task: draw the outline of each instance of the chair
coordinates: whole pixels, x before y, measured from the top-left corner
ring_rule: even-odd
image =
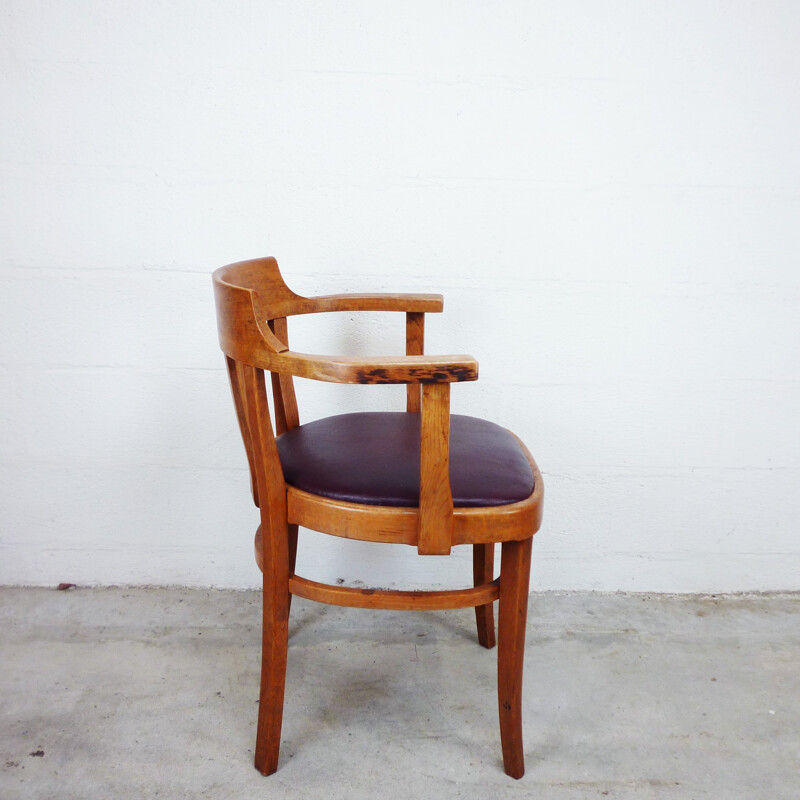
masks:
[[[542,476],[525,446],[510,432],[488,421],[450,414],[450,383],[478,379],[478,364],[471,356],[423,356],[424,313],[443,311],[441,294],[361,294],[302,297],[288,289],[273,257],[230,264],[213,272],[220,345],[225,355],[237,417],[249,464],[253,498],[260,511],[260,525],[255,536],[256,560],[263,573],[262,673],[254,766],[265,776],[276,771],[278,764],[287,656],[289,611],[292,595],[345,607],[422,610],[475,607],[479,643],[488,649],[495,646],[493,602],[498,599],[498,696],[504,771],[515,779],[524,775],[521,703],[523,660],[532,539],[541,524],[543,493]],[[318,583],[295,574],[298,526],[350,539],[408,544],[422,555],[445,555],[457,544],[473,546],[473,586],[464,589],[426,592],[351,588]],[[296,314],[359,310],[406,312],[406,356],[368,358],[317,356],[292,351],[288,345],[287,318]],[[344,384],[407,384],[407,411],[339,415],[300,425],[293,376]],[[502,542],[500,577],[494,580],[494,544]],[[271,373],[274,419],[269,410],[264,371]]]

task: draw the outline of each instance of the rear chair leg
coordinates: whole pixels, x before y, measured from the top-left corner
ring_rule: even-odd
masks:
[[[473,545],[473,568],[474,586],[479,586],[492,581],[494,576],[494,543]],[[489,603],[475,608],[479,644],[484,647],[490,649],[496,645],[493,609],[493,603]]]
[[[289,575],[294,577],[296,564],[298,541],[298,524],[288,524],[288,544],[289,566]],[[288,608],[290,611],[292,599],[291,593],[288,598]]]
[[[516,780],[524,775],[524,759],[522,735],[522,681],[532,543],[532,537],[522,541],[509,541],[502,544],[499,602],[498,639],[498,696],[501,740],[505,772]]]

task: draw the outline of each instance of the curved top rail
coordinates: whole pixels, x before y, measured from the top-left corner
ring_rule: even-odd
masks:
[[[233,359],[270,371],[325,381],[368,384],[383,383],[433,383],[477,380],[478,362],[469,355],[424,356],[420,355],[359,358],[315,355],[292,352],[270,329],[266,321],[295,314],[348,310],[393,310],[411,312],[441,311],[443,302],[440,294],[371,294],[329,295],[307,298],[294,293],[284,282],[274,258],[269,257],[234,263],[213,272],[220,345],[223,351]]]
[[[253,290],[257,296],[257,310],[264,320],[302,314],[341,311],[372,311],[441,312],[443,308],[443,298],[441,294],[415,293],[360,293],[325,295],[310,297],[300,296],[287,286],[280,272],[276,259],[272,256],[233,263],[218,269],[213,274],[214,283]]]

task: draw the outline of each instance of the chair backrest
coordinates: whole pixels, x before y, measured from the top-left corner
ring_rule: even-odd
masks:
[[[307,298],[294,293],[284,282],[274,257],[238,262],[221,268],[213,274],[220,346],[225,354],[239,425],[249,461],[254,501],[262,510],[262,524],[274,530],[286,521],[286,492],[275,436],[300,425],[292,375],[326,381],[367,384],[386,383],[407,383],[407,411],[421,413],[421,442],[419,528],[418,552],[445,555],[450,549],[453,508],[449,477],[449,407],[451,382],[477,380],[478,366],[475,359],[468,355],[424,356],[424,313],[443,310],[441,294],[362,294],[330,295]],[[406,356],[364,359],[330,356],[323,357],[293,352],[288,347],[287,316],[317,312],[356,311],[401,311],[406,313]],[[273,394],[274,427],[269,410],[263,371],[270,371]]]
[[[220,345],[225,354],[238,422],[248,459],[254,502],[259,505],[256,459],[260,456],[269,458],[276,470],[281,470],[274,443],[274,437],[299,425],[299,417],[292,376],[271,371],[274,424],[270,421],[262,370],[269,367],[269,356],[289,349],[286,316],[296,313],[308,313],[310,302],[290,290],[280,273],[276,259],[268,257],[235,263],[217,270],[213,275]],[[258,400],[261,406],[260,425],[263,429],[260,443],[251,433],[253,410],[247,405],[248,385],[251,389],[251,405]],[[257,452],[266,447],[267,453]]]

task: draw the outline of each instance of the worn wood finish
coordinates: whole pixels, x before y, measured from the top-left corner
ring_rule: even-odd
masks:
[[[406,312],[406,356],[416,356],[424,354],[424,312]],[[415,384],[407,384],[407,412],[421,412],[421,400],[420,387]]]
[[[494,555],[495,547],[494,543],[473,545],[473,575],[474,585],[478,586],[493,580],[494,566]],[[488,649],[492,649],[496,645],[493,607],[492,602],[475,608],[479,644]]]
[[[521,723],[522,666],[532,537],[541,524],[543,497],[542,477],[532,457],[520,442],[534,472],[534,490],[529,498],[506,506],[453,509],[449,480],[449,415],[450,383],[478,379],[478,364],[471,356],[424,356],[424,313],[442,311],[440,295],[331,295],[307,298],[296,294],[285,284],[274,258],[263,258],[227,266],[214,273],[220,344],[226,356],[235,406],[251,472],[254,498],[261,514],[255,543],[256,559],[263,573],[262,671],[255,762],[264,775],[275,771],[278,763],[288,637],[288,616],[292,593],[326,603],[358,607],[413,609],[476,607],[479,643],[490,648],[495,640],[492,603],[499,599],[498,648],[498,688],[502,747],[506,773],[518,778],[524,772]],[[274,435],[300,425],[292,376],[344,383],[407,383],[407,411],[421,414],[420,508],[383,507],[341,502],[303,492],[285,484]],[[299,525],[345,538],[408,544],[423,554],[447,554],[457,544],[473,544],[473,588],[428,592],[364,590],[322,584],[294,575]],[[406,312],[406,356],[351,358],[296,353],[289,349],[286,317],[297,314],[358,310]],[[272,429],[263,370],[271,372],[275,417]],[[493,581],[493,550],[495,542],[502,542],[501,578]]]
[[[289,581],[290,593],[312,600],[329,604],[350,607],[401,610],[435,610],[465,608],[493,601],[499,596],[499,580],[480,586],[454,590],[426,591],[411,591],[355,588],[319,583],[294,575]]]
[[[322,357],[289,351],[267,354],[264,358],[254,359],[255,365],[274,372],[321,381],[356,384],[409,384],[455,382],[478,380],[478,361],[467,355],[429,356],[389,356],[365,358],[351,357]]]
[[[505,772],[510,776],[519,780],[524,774],[524,759],[522,733],[522,681],[532,544],[532,537],[519,541],[506,542],[502,544],[498,625],[498,699],[502,749]]]
[[[451,550],[453,522],[453,504],[449,474],[450,390],[449,384],[424,384],[422,395],[419,527],[418,552],[422,555],[448,555]]]

